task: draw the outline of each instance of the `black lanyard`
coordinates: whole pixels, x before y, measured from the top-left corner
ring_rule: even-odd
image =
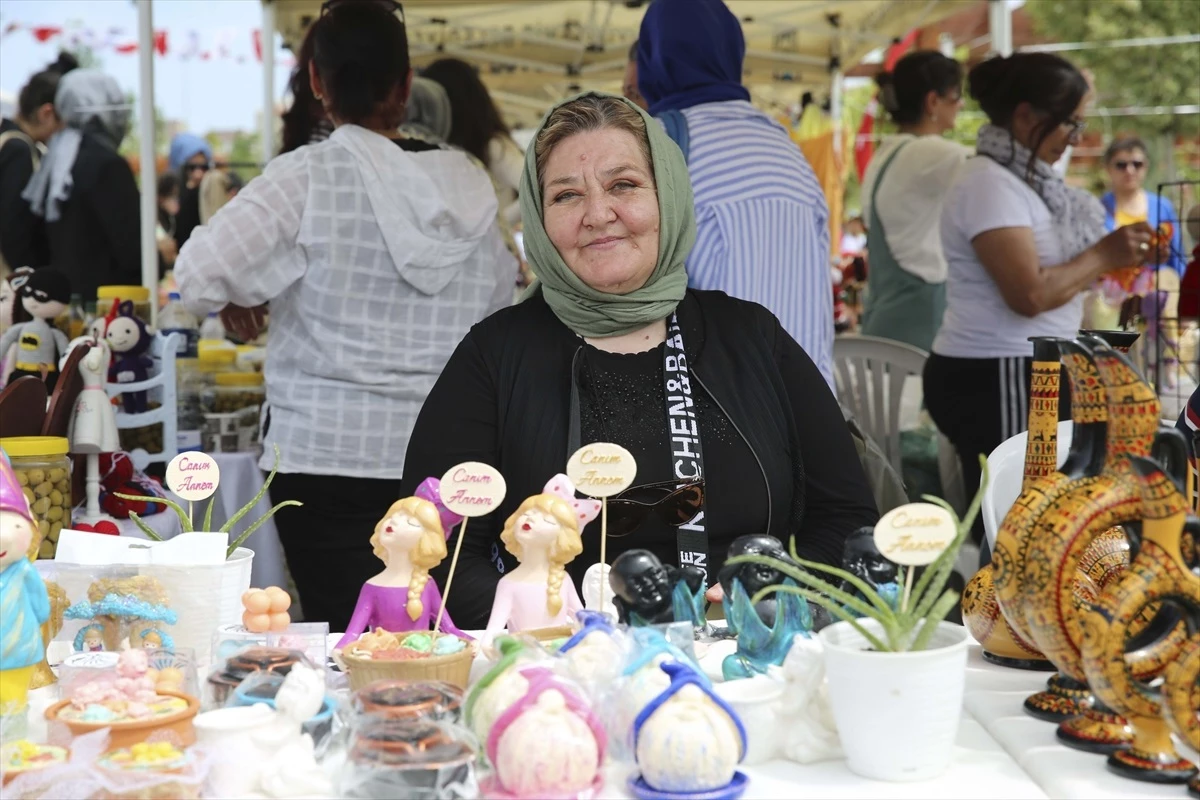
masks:
[[[672,465],[675,478],[682,482],[700,480],[703,476],[703,463],[702,446],[696,410],[693,400],[690,375],[677,315],[673,313],[669,321],[664,352],[665,399],[672,454]],[[702,506],[693,520],[677,527],[677,540],[679,567],[692,566],[703,570],[707,581],[708,558],[708,542],[705,523],[705,510]]]

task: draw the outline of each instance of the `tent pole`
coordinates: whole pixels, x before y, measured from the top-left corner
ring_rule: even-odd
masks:
[[[156,327],[158,308],[156,287],[158,283],[158,254],[156,238],[157,214],[155,116],[154,89],[154,41],[152,0],[137,0],[138,21],[139,57],[138,130],[140,149],[139,157],[140,177],[140,231],[142,284],[150,290],[151,296],[149,324]]]
[[[1013,51],[1012,18],[1012,8],[1008,0],[990,0],[988,8],[988,19],[993,53],[1005,57],[1011,55]]]
[[[262,11],[261,41],[263,74],[263,107],[261,127],[262,162],[266,163],[273,157],[275,149],[274,141],[275,79],[275,52],[276,12],[275,3],[270,0],[262,0]]]

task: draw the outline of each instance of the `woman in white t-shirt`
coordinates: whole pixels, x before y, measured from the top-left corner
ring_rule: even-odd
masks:
[[[977,154],[962,167],[944,202],[940,236],[948,267],[946,311],[924,371],[925,401],[932,418],[959,451],[966,487],[979,484],[979,454],[987,455],[1004,440],[1026,430],[1032,349],[1030,336],[1075,337],[1081,320],[1082,292],[1105,273],[1135,262],[1149,247],[1151,229],[1143,223],[1126,226],[1105,236],[1103,209],[1095,198],[1066,184],[1052,167],[1069,145],[1078,141],[1090,88],[1084,76],[1068,61],[1047,53],[1020,53],[986,61],[970,71],[969,89],[991,121],[978,133]],[[1068,402],[1059,404],[1065,417]]]
[[[862,333],[902,341],[928,351],[940,324],[945,304],[946,262],[942,255],[939,227],[943,198],[971,150],[941,137],[954,127],[961,100],[962,71],[958,62],[935,51],[917,51],[899,59],[892,71],[879,75],[880,101],[899,127],[899,134],[887,137],[864,173],[862,195],[868,234],[867,249],[870,267]]]

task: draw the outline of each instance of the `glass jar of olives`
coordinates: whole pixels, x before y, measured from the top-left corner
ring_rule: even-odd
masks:
[[[68,453],[69,446],[66,437],[13,437],[0,439],[0,446],[9,457],[21,489],[29,504],[39,532],[30,546],[29,558],[53,558],[61,529],[70,527],[72,510],[71,463]]]

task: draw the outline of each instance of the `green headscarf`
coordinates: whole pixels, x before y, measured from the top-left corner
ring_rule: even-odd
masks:
[[[534,140],[527,148],[520,189],[520,199],[526,256],[538,280],[523,297],[527,298],[540,290],[556,316],[569,328],[580,336],[607,337],[631,332],[670,315],[684,296],[688,284],[684,264],[696,238],[693,195],[686,163],[681,151],[657,121],[628,100],[596,92],[588,92],[559,103],[537,129],[540,134],[551,114],[561,106],[585,96],[614,97],[640,113],[648,134],[660,215],[658,261],[645,285],[627,294],[612,294],[592,289],[570,270],[548,237],[543,224],[542,194],[537,174]]]

